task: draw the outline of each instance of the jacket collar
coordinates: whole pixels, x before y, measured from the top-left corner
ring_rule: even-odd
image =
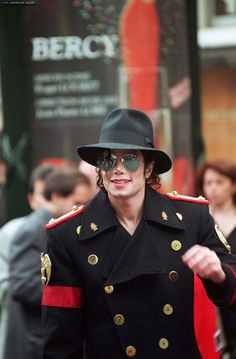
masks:
[[[79,240],[85,240],[94,237],[112,227],[120,225],[116,217],[113,209],[105,193],[100,191],[88,205],[83,214],[80,233]],[[163,195],[157,192],[148,186],[147,185],[144,209],[144,218],[145,220],[154,222],[163,226],[181,230],[185,228],[183,224],[178,217],[173,206],[170,204],[170,200]]]
[[[79,238],[79,240],[84,240],[92,238],[112,227],[118,226],[118,221],[116,217],[113,209],[111,206],[106,194],[104,192],[100,191],[88,205],[83,213]]]
[[[146,191],[145,201],[144,208],[144,217],[147,221],[151,221],[164,226],[176,229],[185,229],[183,222],[179,218],[174,207],[171,203],[171,200],[163,195],[157,192],[149,186],[147,186]]]

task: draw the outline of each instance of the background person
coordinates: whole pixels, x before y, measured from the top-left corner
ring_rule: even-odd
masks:
[[[46,278],[42,301],[43,307],[43,338],[44,344],[43,359],[69,358],[104,359],[134,357],[145,359],[164,358],[182,358],[210,359],[209,351],[202,349],[195,334],[199,330],[203,336],[206,328],[196,328],[196,311],[197,305],[194,284],[195,275],[199,276],[211,300],[217,305],[235,305],[236,276],[236,258],[228,252],[225,246],[219,239],[208,210],[208,201],[181,196],[175,193],[162,195],[151,188],[151,184],[161,182],[158,175],[168,171],[171,166],[171,159],[162,151],[153,147],[153,129],[150,119],[143,112],[132,109],[116,109],[108,114],[102,125],[99,143],[80,147],[78,153],[82,159],[99,168],[98,184],[102,190],[84,207],[73,214],[69,214],[48,225],[48,254],[52,265],[43,268]]]
[[[227,239],[228,243],[230,244],[232,253],[236,254],[236,164],[223,160],[216,160],[214,161],[205,163],[199,171],[198,180],[198,185],[201,191],[210,202],[210,211],[216,223],[221,231]],[[225,351],[229,353],[231,359],[236,359],[236,313],[230,309],[225,308],[221,308],[220,311],[227,344]]]
[[[40,255],[45,249],[47,240],[45,230],[42,226],[53,217],[55,218],[62,215],[71,210],[73,206],[83,203],[88,200],[87,193],[84,196],[84,188],[90,185],[88,179],[83,175],[79,173],[77,169],[65,168],[55,168],[45,179],[45,184],[43,193],[44,199],[43,205],[28,216],[23,226],[19,229],[11,247],[10,270],[10,292],[13,300],[19,304],[25,327],[26,339],[26,345],[22,348],[23,354],[22,358],[27,359],[36,359],[41,357],[41,306],[42,286],[40,280]],[[10,359],[20,357],[13,349],[11,332],[9,331],[7,337],[4,359]],[[12,324],[14,324],[14,318],[11,318]]]
[[[20,310],[17,302],[12,301],[9,291],[9,249],[14,239],[17,235],[19,230],[23,227],[25,222],[27,222],[28,216],[21,217],[11,220],[4,225],[0,230],[0,359],[2,359],[5,347],[6,331],[10,332],[11,341],[14,341],[14,353],[18,353],[19,358],[23,357],[23,353],[22,348],[24,348],[25,336],[24,323],[22,319]],[[36,210],[45,203],[45,199],[43,195],[45,178],[53,169],[53,167],[44,165],[34,168],[30,176],[27,200],[32,211]]]

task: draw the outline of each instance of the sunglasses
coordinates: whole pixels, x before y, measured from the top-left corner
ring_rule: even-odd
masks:
[[[134,154],[127,154],[121,157],[117,157],[112,154],[113,155],[104,156],[100,158],[97,162],[97,167],[101,169],[103,171],[107,172],[115,168],[119,160],[119,158],[124,168],[131,172],[136,172],[143,161],[137,156]]]

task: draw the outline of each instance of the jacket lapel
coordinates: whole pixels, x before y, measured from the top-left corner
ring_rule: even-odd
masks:
[[[98,236],[112,227],[118,226],[118,221],[107,197],[106,194],[101,191],[94,198],[87,206],[83,214],[80,231],[79,240],[82,241],[93,238]]]
[[[163,195],[155,191],[151,188],[147,186],[146,193],[144,211],[144,217],[147,221],[151,221],[162,226],[171,228],[179,230],[184,230],[185,228],[184,224],[179,218],[173,206],[171,205],[170,200]]]
[[[116,235],[110,254],[107,259],[103,274],[106,279],[106,284],[115,284],[127,281],[141,275],[163,273],[163,270],[158,255],[149,235],[145,221],[141,221],[133,236],[131,236],[125,229],[121,227],[117,230]]]

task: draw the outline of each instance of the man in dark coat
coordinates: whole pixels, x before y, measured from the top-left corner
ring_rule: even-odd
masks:
[[[40,254],[45,251],[47,239],[46,232],[43,225],[53,216],[58,217],[68,212],[71,207],[80,203],[83,196],[84,186],[90,187],[88,179],[73,168],[54,168],[44,180],[44,187],[43,191],[44,201],[41,206],[29,215],[15,237],[10,250],[10,280],[9,289],[13,302],[17,303],[24,322],[25,336],[25,340],[22,344],[21,354],[23,359],[36,359],[41,358],[42,339],[41,332],[41,308],[42,286],[40,279]],[[14,319],[10,315],[11,322],[8,331],[4,359],[13,359],[19,357],[19,353],[15,353],[14,338],[11,329],[14,324]]]
[[[42,279],[45,284],[42,302],[43,306],[43,359],[123,359],[127,358],[148,359],[190,359],[211,358],[210,353],[199,344],[198,337],[199,329],[204,334],[204,327],[196,328],[197,305],[195,298],[195,289],[196,277],[200,278],[210,299],[217,305],[235,306],[236,296],[236,258],[230,254],[228,245],[215,226],[209,214],[207,201],[178,195],[177,193],[163,195],[153,190],[150,185],[159,183],[158,175],[169,170],[172,162],[165,153],[153,147],[153,133],[151,121],[143,112],[131,109],[117,109],[108,114],[102,126],[99,143],[78,148],[79,155],[84,160],[98,168],[98,184],[102,189],[90,203],[47,225],[48,231],[48,252],[42,258]]]

